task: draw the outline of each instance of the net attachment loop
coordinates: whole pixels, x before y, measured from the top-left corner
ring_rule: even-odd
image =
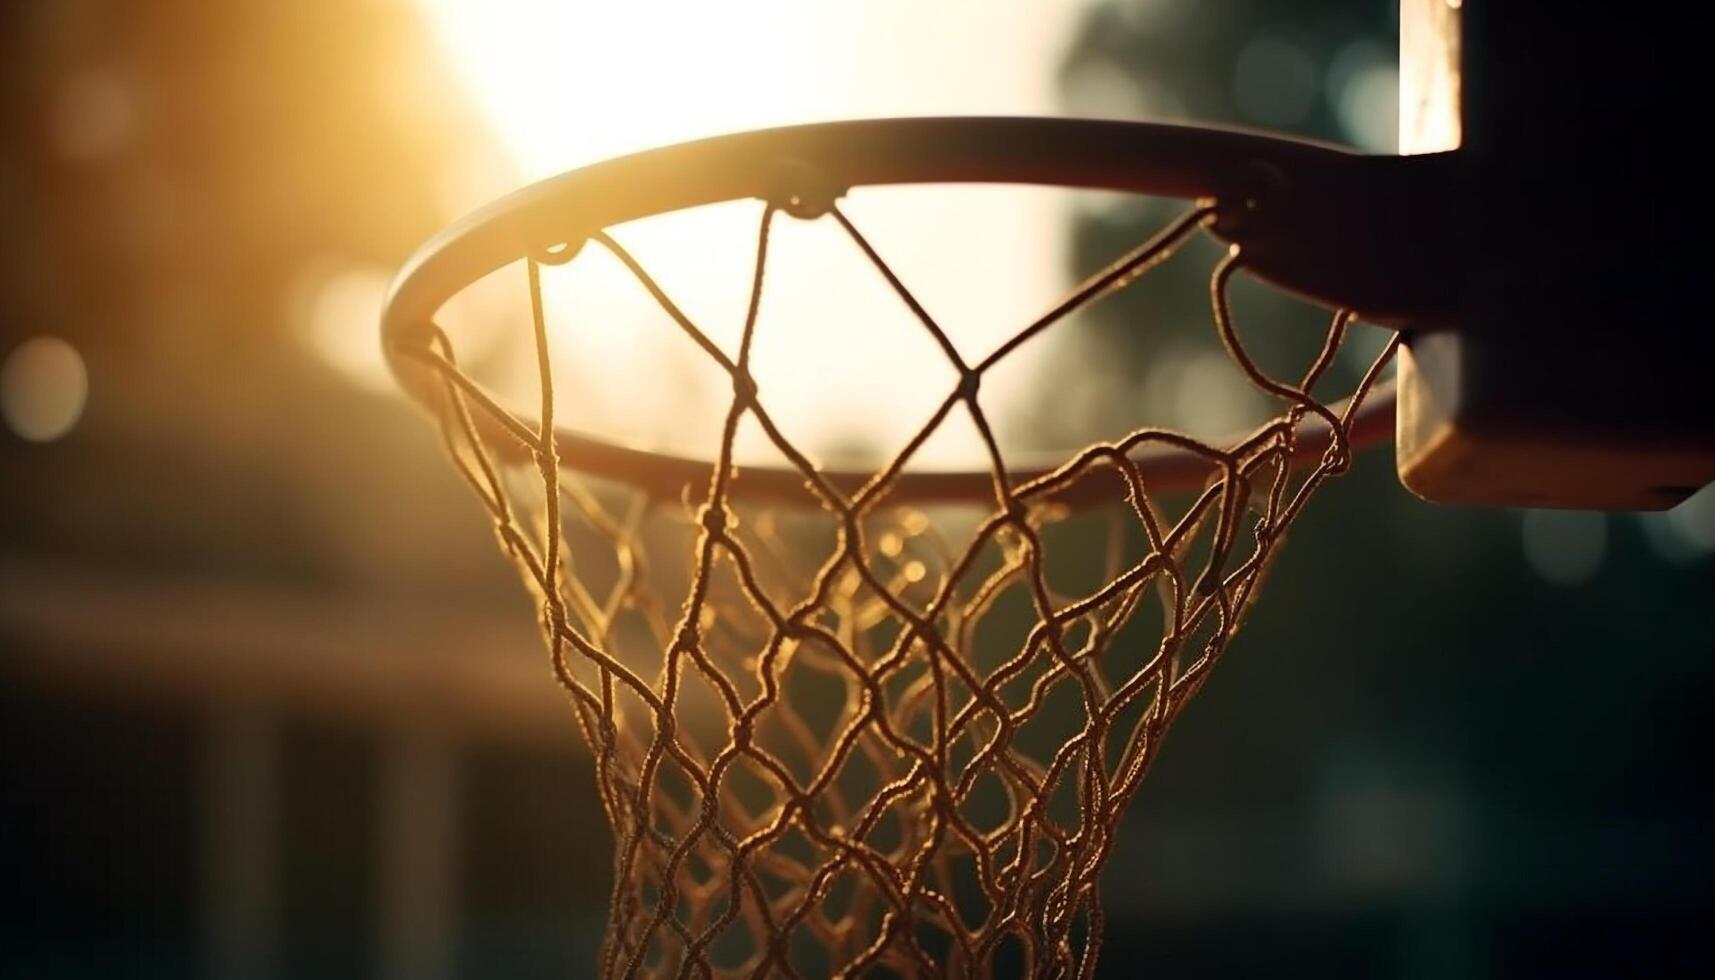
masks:
[[[530,259],[540,265],[555,266],[566,264],[578,256],[587,242],[587,238],[576,239],[533,248],[528,255]]]
[[[813,220],[828,214],[849,189],[830,178],[825,172],[802,160],[787,158],[777,162],[772,166],[767,190],[763,196],[770,204],[792,217],[802,220]]]
[[[1212,202],[1215,209],[1214,230],[1226,238],[1241,239],[1254,227],[1255,219],[1266,212],[1272,202],[1290,191],[1290,180],[1281,168],[1264,160],[1252,160],[1240,167],[1232,178],[1225,182],[1226,187]]]

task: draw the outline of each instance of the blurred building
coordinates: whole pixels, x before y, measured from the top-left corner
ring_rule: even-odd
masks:
[[[8,253],[0,318],[7,428],[0,449],[0,848],[9,883],[0,924],[0,973],[9,976],[438,976],[503,955],[510,975],[567,975],[594,956],[608,851],[568,718],[540,657],[528,607],[493,554],[488,529],[448,471],[432,429],[384,387],[374,330],[382,289],[391,270],[425,236],[508,181],[508,165],[408,6],[398,3],[182,2],[11,4],[4,10],[0,196]]]

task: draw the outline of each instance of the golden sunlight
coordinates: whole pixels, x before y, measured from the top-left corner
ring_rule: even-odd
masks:
[[[1053,72],[1079,4],[1020,4],[1003,17],[981,0],[936,3],[872,0],[859,7],[815,2],[420,0],[455,69],[527,181],[621,154],[719,133],[830,119],[904,115],[1053,113]],[[755,368],[766,401],[824,454],[879,452],[902,440],[945,392],[946,366],[851,244],[826,227],[783,220],[777,226]],[[1013,189],[936,188],[854,192],[847,210],[969,354],[981,355],[1053,300],[1061,284],[1062,213],[1051,194]],[[548,270],[547,291],[565,377],[576,379],[564,405],[571,424],[660,448],[705,452],[726,393],[617,266],[586,254],[565,268]],[[744,202],[634,223],[615,231],[714,337],[729,342],[736,334],[749,272],[756,205]],[[976,444],[954,438],[928,447],[923,460],[942,464],[976,458]],[[1017,373],[993,379],[991,408],[1004,420],[1003,402],[1030,380]],[[528,363],[519,358],[515,391],[527,391]]]

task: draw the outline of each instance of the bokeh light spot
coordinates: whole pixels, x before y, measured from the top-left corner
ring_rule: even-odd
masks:
[[[54,144],[64,158],[80,162],[92,162],[111,155],[120,149],[134,131],[137,113],[132,87],[118,74],[103,70],[90,70],[72,77],[62,85],[54,101],[52,117]]]
[[[1399,142],[1399,75],[1397,51],[1371,38],[1359,38],[1342,47],[1329,66],[1326,77],[1326,95],[1346,140],[1359,148],[1378,153],[1395,153]]]
[[[350,380],[364,387],[391,393],[395,388],[375,333],[389,279],[386,272],[377,268],[346,268],[328,274],[312,275],[300,295],[296,319],[302,338],[320,358]]]
[[[1168,405],[1164,406],[1167,424],[1193,435],[1206,438],[1242,430],[1256,423],[1257,400],[1234,369],[1233,364],[1222,352],[1204,351],[1181,360],[1164,360],[1161,368],[1151,373],[1151,382],[1167,384]]]
[[[1687,540],[1707,552],[1715,552],[1715,484],[1710,484],[1667,513],[1670,523]]]
[[[21,438],[34,442],[51,442],[65,436],[76,424],[84,411],[88,389],[87,373],[83,359],[72,345],[57,337],[44,336],[27,340],[14,349],[0,368],[0,411],[11,431]]]
[[[1669,511],[1636,515],[1652,548],[1661,557],[1673,563],[1690,563],[1715,555],[1715,484],[1710,484]]]
[[[1098,60],[1070,68],[1066,73],[1064,91],[1069,110],[1074,114],[1093,118],[1136,119],[1158,118],[1179,115],[1184,111],[1172,94],[1137,77],[1136,73],[1106,60]]]
[[[1605,515],[1597,512],[1575,511],[1533,510],[1524,513],[1521,528],[1524,555],[1531,568],[1543,579],[1556,585],[1571,587],[1582,585],[1591,580],[1599,569],[1606,551],[1607,531]]]
[[[1394,152],[1398,142],[1398,71],[1392,64],[1377,63],[1358,71],[1340,91],[1337,98],[1337,114],[1347,138],[1360,148],[1374,152]]]

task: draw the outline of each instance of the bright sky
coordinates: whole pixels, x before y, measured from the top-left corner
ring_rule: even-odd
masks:
[[[631,151],[708,135],[792,123],[856,117],[958,114],[1048,114],[1055,111],[1053,74],[1084,4],[1017,0],[865,0],[861,3],[745,0],[421,0],[455,67],[527,181]],[[860,444],[884,449],[905,439],[949,388],[951,375],[904,309],[832,224],[783,221],[777,225],[755,365],[765,404],[816,452]],[[1053,301],[1063,286],[1064,210],[1051,192],[935,187],[853,193],[846,209],[971,358],[982,354]],[[720,374],[702,370],[686,338],[673,334],[622,272],[590,251],[546,280],[570,424],[654,446],[707,454],[728,390]],[[730,346],[737,334],[760,205],[750,202],[638,222],[615,231],[712,335]],[[994,408],[1028,387],[1027,371],[990,378],[984,400]],[[975,445],[961,429],[931,448],[933,462],[975,459]]]

